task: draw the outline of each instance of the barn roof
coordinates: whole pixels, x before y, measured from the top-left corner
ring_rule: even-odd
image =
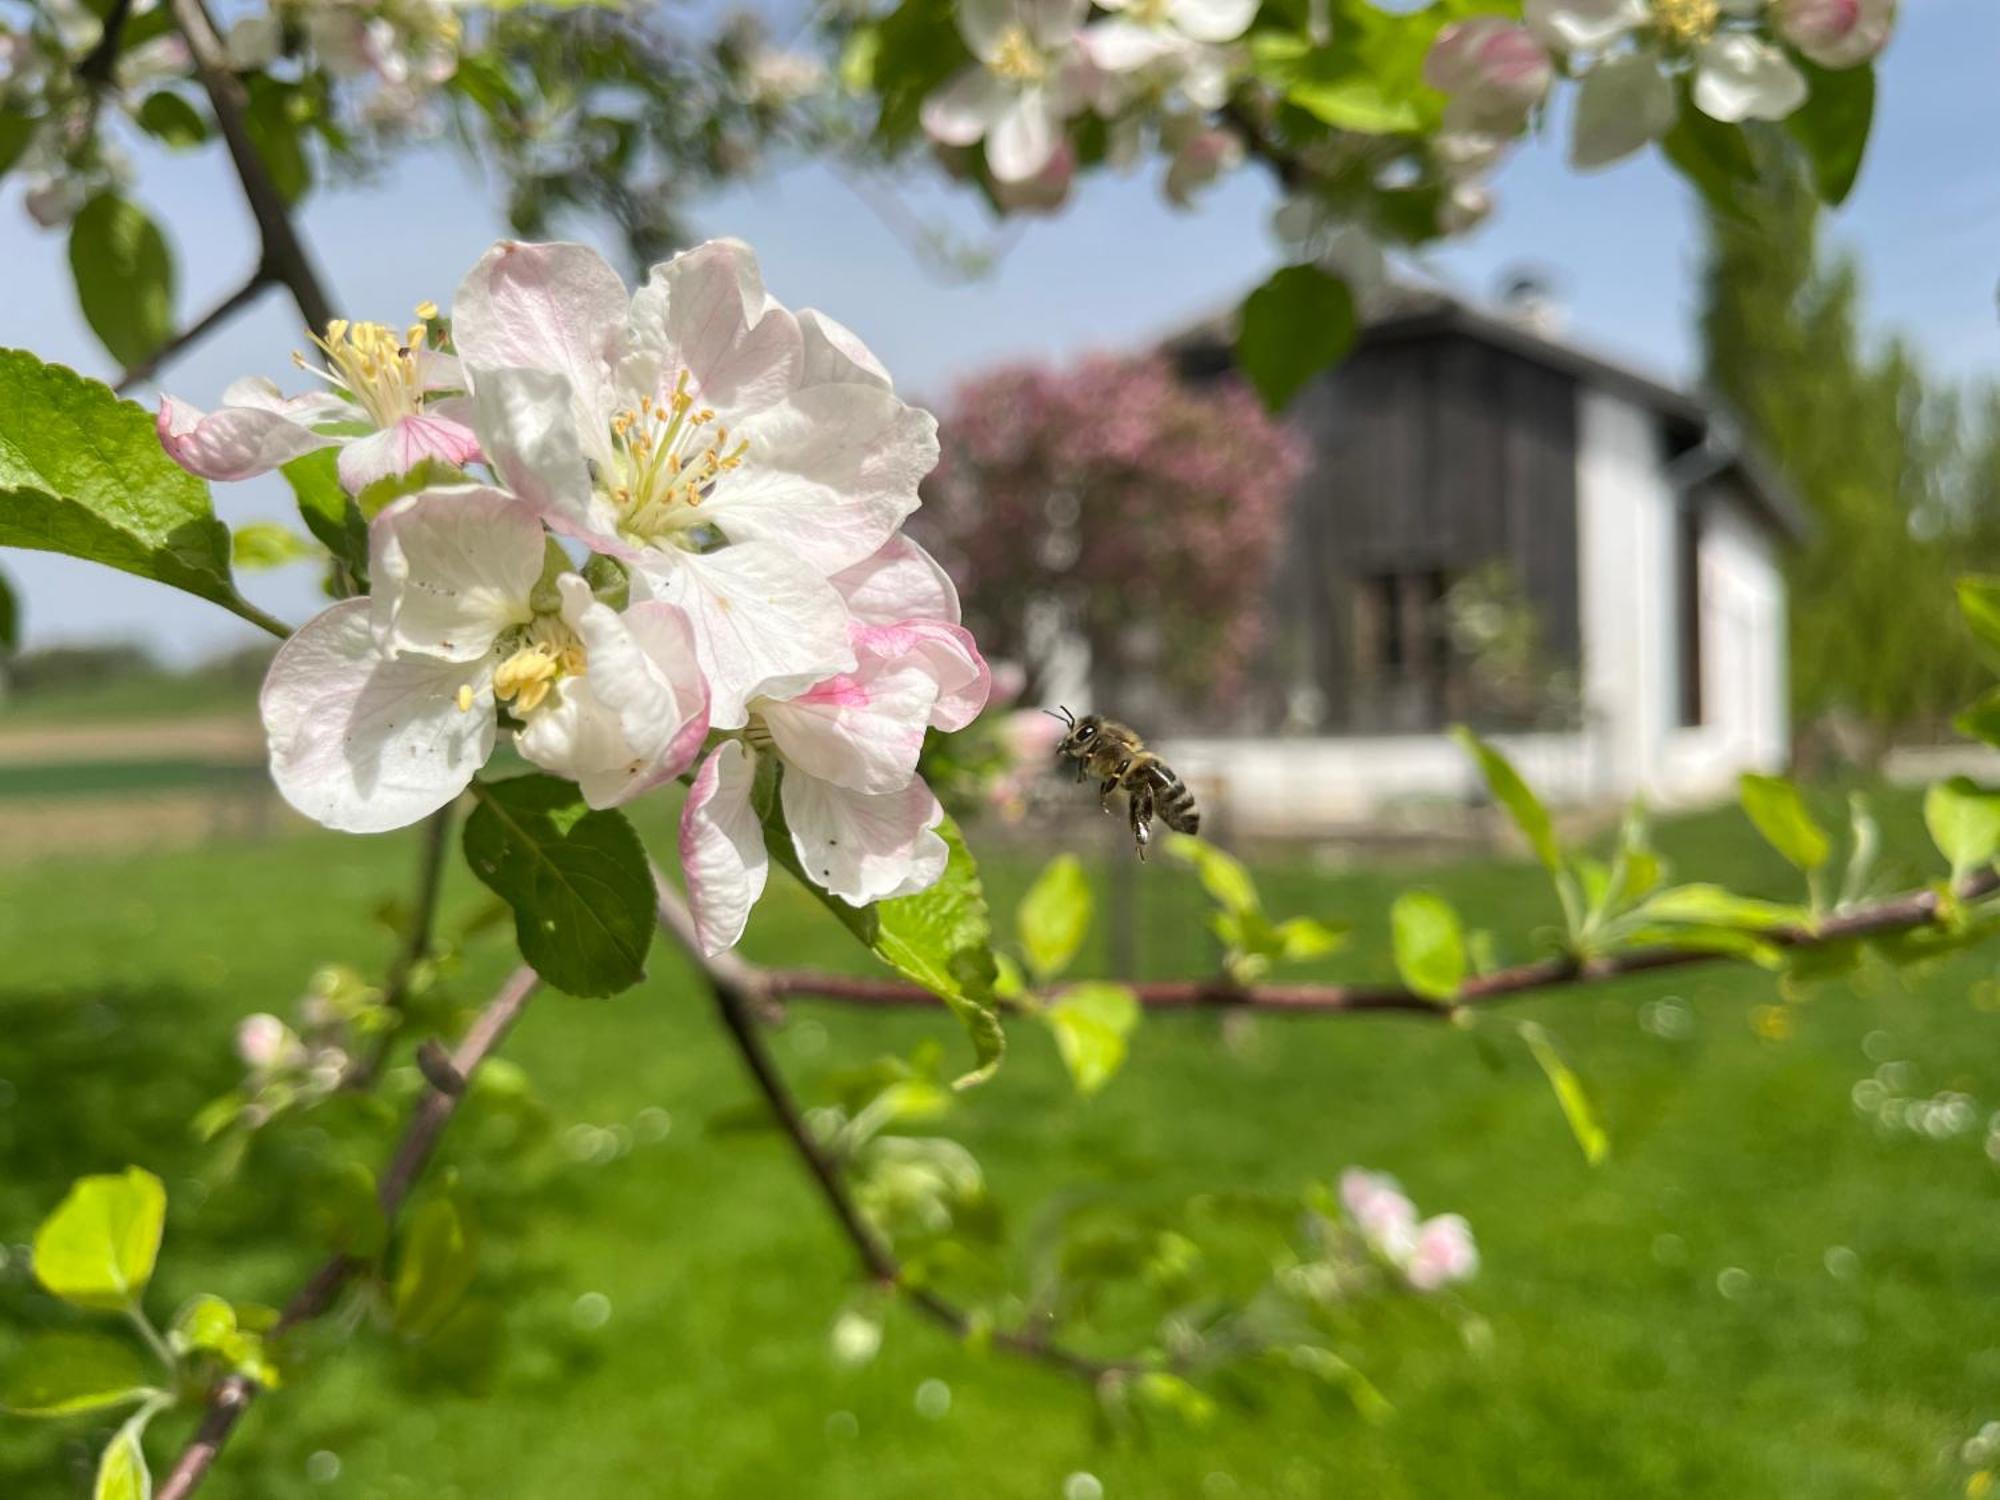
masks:
[[[1669,465],[1670,479],[1680,489],[1732,479],[1756,517],[1790,540],[1803,540],[1811,531],[1809,515],[1778,469],[1714,402],[1589,348],[1522,315],[1486,310],[1441,289],[1403,281],[1381,288],[1366,308],[1361,348],[1447,335],[1463,336],[1506,351],[1657,412],[1676,428],[1678,454]],[[1164,341],[1168,350],[1214,369],[1225,363],[1234,338],[1234,311],[1199,322]]]

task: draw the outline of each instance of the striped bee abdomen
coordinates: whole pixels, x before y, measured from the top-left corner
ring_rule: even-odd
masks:
[[[1200,814],[1193,794],[1182,779],[1168,767],[1156,762],[1153,769],[1156,786],[1155,802],[1157,814],[1168,827],[1179,832],[1192,835],[1199,831]]]

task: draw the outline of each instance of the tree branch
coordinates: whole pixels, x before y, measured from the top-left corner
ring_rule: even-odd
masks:
[[[1447,1020],[1455,1009],[1395,985],[1297,984],[1289,985],[1242,985],[1217,977],[1197,980],[1136,982],[1128,985],[1148,1009],[1183,1010],[1202,1008],[1244,1009],[1284,1014],[1398,1013]],[[1738,960],[1734,954],[1684,948],[1647,948],[1584,960],[1560,957],[1513,966],[1468,979],[1455,1005],[1483,1005],[1553,989],[1588,986],[1636,974]],[[1782,928],[1750,936],[1787,951],[1810,950],[1838,942],[1910,932],[1932,925],[1941,915],[1941,900],[1934,890],[1911,891],[1828,918],[1815,927]],[[757,996],[767,1008],[789,997],[811,997],[880,1008],[942,1004],[931,991],[907,981],[800,970],[758,971]],[[2000,891],[2000,873],[1989,871],[1963,881],[1954,895],[1965,903]]]
[[[133,387],[150,378],[161,366],[204,338],[253,301],[277,280],[260,265],[257,271],[242,285],[187,328],[174,335],[168,342],[120,375],[114,387],[118,394],[124,395]]]
[[[289,207],[266,168],[247,127],[248,95],[241,81],[230,68],[223,43],[202,0],[168,0],[176,22],[188,42],[198,76],[208,96],[261,236],[263,273],[288,287],[309,330],[322,334],[333,316],[332,301],[291,220]]]
[[[729,952],[710,957],[704,954],[684,900],[655,872],[659,919],[662,929],[680,945],[705,978],[725,1028],[770,1111],[811,1176],[870,1280],[900,1295],[923,1314],[961,1339],[971,1336],[976,1326],[971,1314],[929,1288],[904,1283],[904,1271],[891,1246],[868,1221],[849,1192],[838,1160],[816,1139],[762,1039],[757,1014],[771,1004],[770,975]],[[1050,1365],[1092,1382],[1135,1369],[1132,1364],[1090,1358],[1035,1332],[994,1331],[989,1336],[991,1346]]]
[[[435,1080],[417,1104],[392,1160],[380,1179],[377,1196],[385,1218],[392,1221],[429,1160],[463,1096],[463,1084],[501,1043],[537,989],[540,980],[531,968],[516,969],[472,1024],[450,1058],[450,1068],[460,1086],[455,1090],[438,1087]],[[197,1490],[260,1387],[242,1375],[230,1375],[210,1393],[202,1422],[155,1495],[155,1500],[185,1500]],[[273,1336],[323,1314],[363,1263],[337,1254],[321,1265],[286,1305],[272,1331]]]
[[[417,967],[433,952],[436,915],[444,866],[454,819],[455,804],[447,803],[424,822],[416,895],[405,943],[390,966],[383,989],[383,1005],[401,1017]],[[356,1091],[368,1088],[380,1073],[393,1048],[397,1027],[384,1030],[366,1057],[357,1060],[339,1084],[343,1090]]]

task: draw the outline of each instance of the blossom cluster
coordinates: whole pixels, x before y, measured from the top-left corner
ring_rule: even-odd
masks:
[[[288,398],[266,379],[238,381],[211,413],[166,397],[157,420],[162,444],[183,467],[211,479],[242,479],[330,447],[343,485],[368,511],[368,595],[336,602],[281,647],[260,696],[274,779],[289,803],[326,826],[365,833],[407,825],[452,802],[491,756],[504,729],[524,759],[576,783],[592,807],[615,807],[681,777],[690,780],[678,845],[701,938],[712,952],[734,943],[767,879],[765,816],[780,808],[799,866],[825,890],[856,906],[925,889],[943,873],[942,809],[916,770],[927,728],[963,728],[985,706],[990,678],[945,572],[900,530],[937,455],[935,420],[897,397],[888,374],[852,331],[811,309],[793,313],[768,295],[750,247],[723,239],[658,264],[635,295],[597,253],[581,245],[502,242],[460,284],[448,321],[428,304],[406,330],[336,321],[320,340],[327,390]]]
[[[1844,70],[1870,62],[1888,42],[1898,0],[1526,0],[1522,22],[1480,15],[1443,30],[1426,61],[1426,81],[1451,97],[1444,124],[1464,157],[1492,160],[1527,127],[1560,76],[1578,79],[1570,151],[1572,163],[1586,169],[1618,161],[1665,135],[1680,117],[1682,83],[1693,106],[1711,119],[1727,123],[1783,120],[1808,101],[1809,83],[1795,57],[1825,69]]]
[[[456,75],[463,36],[462,7],[453,0],[271,0],[267,8],[237,16],[224,37],[229,64],[240,73],[267,69],[290,53],[354,96],[357,119],[375,129],[400,132],[425,128],[432,122],[436,92]]]
[[[1342,1173],[1339,1185],[1340,1202],[1356,1228],[1374,1252],[1401,1273],[1415,1291],[1432,1292],[1475,1275],[1480,1264],[1477,1248],[1467,1221],[1458,1214],[1438,1215],[1419,1221],[1415,1206],[1393,1176],[1351,1167]]]

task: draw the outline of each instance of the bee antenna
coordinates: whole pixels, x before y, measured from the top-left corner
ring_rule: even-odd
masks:
[[[1042,711],[1049,716],[1058,718],[1073,729],[1075,725],[1075,718],[1066,707],[1059,706],[1058,710],[1043,709]]]

